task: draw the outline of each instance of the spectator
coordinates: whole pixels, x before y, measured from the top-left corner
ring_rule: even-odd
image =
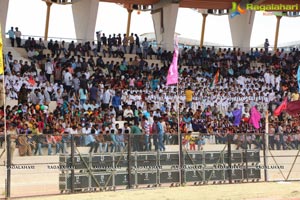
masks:
[[[16,39],[17,47],[21,47],[21,34],[22,36],[21,32],[21,30],[20,32],[17,26],[15,29],[15,35]]]
[[[11,42],[11,46],[14,47],[15,37],[14,27],[11,27],[11,28],[7,33]]]

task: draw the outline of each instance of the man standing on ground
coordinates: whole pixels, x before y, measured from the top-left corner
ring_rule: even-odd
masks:
[[[141,150],[140,143],[142,134],[141,129],[137,126],[139,125],[135,123],[135,124],[131,126],[131,133],[133,136],[133,151],[139,151]]]
[[[161,151],[165,151],[164,140],[164,129],[162,123],[163,119],[161,117],[157,123],[158,131],[158,142],[159,150]]]
[[[145,151],[149,151],[150,150],[149,146],[150,146],[149,138],[150,134],[150,122],[149,124],[148,120],[146,116],[143,116],[142,125],[141,123],[144,135],[144,143],[145,147],[144,149]]]
[[[153,144],[155,147],[155,151],[159,150],[158,149],[158,126],[157,122],[158,124],[158,119],[155,115],[154,117],[154,121],[152,125],[152,130]]]

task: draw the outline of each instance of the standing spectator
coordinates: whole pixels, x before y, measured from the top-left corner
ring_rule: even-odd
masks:
[[[10,124],[9,129],[7,131],[7,135],[10,135],[10,141],[11,141],[10,145],[11,161],[13,160],[13,157],[16,146],[17,135],[17,131],[15,125],[16,124]]]
[[[135,42],[136,46],[140,46],[140,42],[139,37],[136,33],[135,35],[136,39],[135,37]]]
[[[77,56],[77,52],[75,46],[74,41],[71,41],[71,43],[69,43],[68,48],[69,55],[71,55],[71,52],[73,52],[73,55],[76,56]]]
[[[69,71],[68,69],[65,70],[64,79],[64,89],[69,93],[72,87],[73,79],[72,75]]]
[[[99,31],[96,32],[97,41],[97,45],[96,52],[100,52],[101,48],[101,32]],[[93,51],[95,54],[94,48]]]
[[[124,33],[122,42],[124,53],[127,54],[128,40],[129,40],[126,34],[125,35]]]
[[[268,54],[269,43],[268,39],[265,39],[264,47],[265,51],[265,54]]]
[[[117,151],[117,147],[119,146],[118,142],[116,138],[116,133],[115,132],[116,130],[115,129],[111,129],[110,131],[111,145],[111,152],[113,152]]]
[[[125,147],[125,141],[124,134],[122,134],[122,130],[118,130],[117,129],[118,133],[116,136],[116,140],[118,145],[116,151],[120,152],[124,152],[123,151]]]
[[[99,44],[99,42],[97,46],[93,40],[92,42],[91,46],[91,50],[92,50],[95,57],[98,55],[98,51],[97,50]]]
[[[11,46],[14,47],[15,36],[14,27],[10,27],[12,28],[6,33],[9,35],[9,38],[11,42]]]
[[[140,151],[141,149],[140,144],[140,140],[142,139],[140,139],[142,135],[142,133],[139,127],[138,128],[138,124],[135,123],[135,124],[131,126],[131,133],[133,136],[133,151]]]
[[[103,95],[102,102],[102,109],[109,108],[109,104],[111,99],[111,95],[110,91],[106,85],[105,87],[105,91]]]
[[[142,41],[143,54],[143,58],[146,59],[147,59],[149,44],[148,40],[147,42],[147,37],[145,37],[143,43]]]
[[[116,114],[116,118],[118,118],[118,117],[121,113],[122,112],[121,103],[121,93],[118,91],[115,95],[114,97],[113,95],[112,102],[112,106],[114,107]]]
[[[82,107],[85,103],[87,99],[87,94],[88,96],[87,91],[88,90],[81,88],[79,89],[79,93],[80,105],[82,105]]]
[[[270,150],[275,150],[275,134],[276,130],[273,124],[270,124],[268,137],[270,148]]]
[[[50,59],[47,59],[47,62],[45,64],[45,69],[46,75],[45,73],[48,82],[51,82],[51,75],[52,75],[54,71],[54,67],[53,64]]]
[[[129,44],[130,46],[129,53],[132,54],[134,46],[134,41],[135,43],[133,33],[131,33],[131,35],[129,37]]]
[[[143,116],[142,121],[142,128],[144,136],[144,143],[145,147],[144,149],[145,151],[149,151],[150,150],[149,146],[150,148],[150,137],[149,139],[150,133],[150,124],[146,116]]]
[[[198,147],[198,151],[203,150],[203,146],[205,145],[205,139],[202,133],[199,133],[199,135],[197,141]]]
[[[91,88],[90,87],[90,91],[89,98],[90,102],[97,102],[98,94],[98,86],[97,88],[96,84],[93,84]]]
[[[16,39],[17,47],[21,47],[21,33],[18,29],[18,27],[16,27],[15,30],[15,35]]]
[[[152,132],[153,144],[155,148],[155,151],[159,150],[158,149],[158,127],[157,122],[158,124],[158,119],[155,115],[154,120],[154,121],[152,125]]]
[[[57,83],[59,86],[62,82],[62,79],[61,81],[62,77],[62,68],[60,63],[58,64],[57,64],[54,70],[54,83]]]
[[[68,52],[66,48],[65,41],[63,40],[59,45],[59,50],[58,55],[62,54],[61,53],[62,51],[64,56],[65,56],[69,53]]]
[[[103,134],[100,130],[100,132],[96,134],[95,139],[96,140],[95,143],[95,148],[94,152],[95,154],[98,150],[99,147],[99,153],[101,153],[105,152],[104,150],[103,152],[102,146],[107,144],[105,143],[104,139]],[[106,145],[104,149],[105,150],[106,150]]]
[[[47,124],[46,129],[48,129],[46,132],[44,130],[44,134],[46,134],[46,141],[48,148],[48,155],[52,155],[52,146],[56,146],[56,142],[54,136],[52,135],[53,133],[52,129],[51,131],[50,128],[48,125]],[[48,128],[49,127],[49,129]]]
[[[157,122],[158,132],[158,140],[159,150],[161,151],[165,151],[164,140],[164,134],[165,134],[163,125],[162,124],[163,118],[159,118],[159,121]]]
[[[188,86],[187,91],[186,89],[185,94],[186,106],[190,108],[192,107],[193,96],[194,92],[192,91],[191,86]]]

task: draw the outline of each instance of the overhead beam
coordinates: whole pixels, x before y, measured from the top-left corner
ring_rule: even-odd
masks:
[[[100,0],[100,2],[118,3],[123,4],[131,4],[146,5],[152,5],[157,3],[161,1],[159,0]]]

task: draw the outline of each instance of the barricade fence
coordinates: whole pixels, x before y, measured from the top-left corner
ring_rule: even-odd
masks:
[[[228,152],[222,152],[205,151],[197,152],[186,152],[183,154],[184,158],[183,166],[179,167],[179,152],[134,152],[128,160],[128,154],[114,153],[74,155],[74,165],[71,165],[72,156],[68,155],[61,155],[59,159],[61,168],[59,188],[63,192],[71,192],[72,188],[71,182],[72,178],[71,172],[73,169],[75,178],[74,186],[74,190],[81,191],[90,191],[111,189],[113,190],[144,186],[149,187],[155,187],[163,185],[175,186],[179,186],[181,182],[180,177],[181,169],[184,175],[182,178],[184,183],[193,183],[194,185],[229,181],[229,171],[231,171],[231,179],[235,181],[242,181],[248,179],[257,181],[261,178],[260,169],[255,167],[260,163],[259,151],[254,151],[247,152],[249,163],[254,164],[254,167],[246,168],[244,164],[246,153],[242,150],[232,151],[232,165],[228,166]],[[131,166],[131,174],[128,173],[128,166]]]
[[[254,149],[247,149],[231,150],[231,144],[225,144],[222,150],[212,150],[190,151],[181,146],[182,152],[178,145],[178,150],[168,151],[132,151],[132,137],[126,138],[125,146],[121,151],[115,152],[89,153],[81,151],[80,147],[76,146],[75,136],[71,135],[68,141],[68,152],[58,154],[57,156],[36,156],[13,158],[11,156],[11,148],[10,135],[8,135],[6,141],[6,156],[5,163],[1,166],[5,169],[5,191],[1,195],[6,197],[31,196],[48,194],[71,193],[114,190],[149,187],[193,185],[234,183],[267,181],[284,181],[299,180],[300,176],[300,171],[299,150],[274,151]],[[27,193],[23,190],[25,182],[32,193]],[[33,182],[37,180],[38,187]],[[20,178],[25,179],[23,184]],[[38,184],[44,182],[44,186]],[[20,190],[22,184],[22,193]],[[33,190],[36,187],[38,191]]]

